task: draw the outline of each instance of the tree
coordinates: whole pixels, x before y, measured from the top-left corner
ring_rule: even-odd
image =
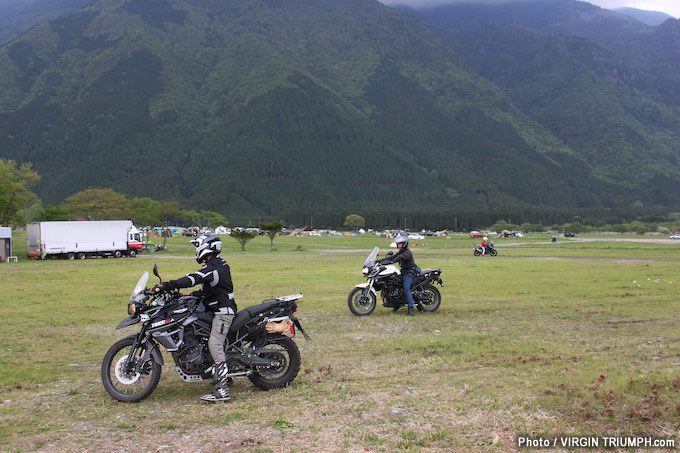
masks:
[[[35,222],[38,218],[43,210],[42,201],[38,200],[31,204],[27,207],[19,210],[19,214],[21,217],[23,222],[29,223],[30,222]]]
[[[612,229],[614,232],[623,233],[630,231],[630,225],[628,224],[614,224],[613,226],[612,224]]]
[[[48,205],[48,206],[41,210],[35,219],[37,221],[61,221],[72,220],[71,215],[64,208],[52,205]]]
[[[160,217],[161,221],[171,223],[171,224],[178,223],[183,223],[185,220],[185,215],[184,211],[180,208],[179,203],[175,201],[168,201],[160,204]]]
[[[511,228],[508,228],[508,223],[504,220],[498,220],[492,225],[490,227],[491,230],[499,233],[503,231],[504,230],[508,230]]]
[[[19,210],[26,208],[37,200],[37,196],[29,190],[29,189],[40,181],[40,176],[33,170],[31,163],[24,163],[17,167],[16,161],[0,159],[0,225],[8,225],[12,223],[20,223],[22,220]]]
[[[243,251],[245,251],[245,244],[252,239],[258,234],[252,231],[242,230],[232,230],[231,237],[237,240],[241,245]]]
[[[219,226],[226,226],[228,223],[227,219],[222,215],[218,213],[212,211],[202,210],[199,214],[199,218],[201,219],[205,226],[214,229]]]
[[[568,223],[564,224],[562,228],[566,232],[580,233],[586,231],[586,227],[580,223],[578,222],[571,222],[573,223]]]
[[[105,220],[130,219],[130,201],[122,194],[116,192],[109,188],[104,189],[94,188],[90,188],[67,197],[61,207],[75,218],[82,218],[90,220]]]
[[[160,214],[160,202],[154,200],[148,197],[136,197],[131,200],[130,204],[132,216],[132,220],[139,226],[151,226],[160,224],[161,219]]]
[[[268,236],[270,239],[270,250],[273,250],[273,243],[274,239],[278,233],[282,230],[283,226],[282,222],[278,221],[267,223],[263,223],[260,225],[260,229],[266,231]]]
[[[359,215],[355,214],[351,214],[347,216],[345,220],[344,225],[349,227],[354,230],[362,228],[365,224],[366,222],[364,218]]]

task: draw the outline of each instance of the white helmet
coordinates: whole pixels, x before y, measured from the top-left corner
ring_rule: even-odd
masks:
[[[406,236],[398,235],[394,240],[395,245],[402,243],[404,247],[408,247],[408,239]]]
[[[209,255],[215,255],[220,253],[222,244],[220,239],[217,235],[211,234],[204,234],[190,241],[190,243],[196,247],[196,254],[195,256],[197,263],[204,263]]]
[[[485,237],[484,235],[483,240],[487,241],[488,239],[486,235]]]

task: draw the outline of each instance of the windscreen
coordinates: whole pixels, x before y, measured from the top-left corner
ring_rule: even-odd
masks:
[[[148,272],[144,272],[144,273],[138,282],[131,296],[131,300],[135,298],[135,296],[136,296],[144,291],[149,278],[149,276]]]
[[[374,264],[379,253],[379,249],[378,247],[374,247],[373,249],[366,259],[363,264],[363,267],[369,267],[373,265]]]

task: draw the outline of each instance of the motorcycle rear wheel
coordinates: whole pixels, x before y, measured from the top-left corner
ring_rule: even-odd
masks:
[[[441,303],[441,295],[439,290],[435,286],[428,284],[423,286],[418,302],[418,307],[421,311],[430,312],[435,312],[439,307]]]
[[[481,256],[481,251],[480,251],[476,249],[474,251],[474,256]]]
[[[368,295],[364,295],[364,288],[355,288],[349,293],[348,300],[348,307],[353,314],[357,316],[364,316],[369,315],[374,311],[377,302],[375,294],[369,290]]]
[[[249,380],[257,387],[265,391],[272,389],[286,387],[293,381],[299,372],[301,364],[301,359],[299,350],[296,344],[291,338],[283,337],[272,341],[263,347],[272,352],[259,353],[258,356],[265,358],[275,359],[279,361],[280,365],[276,367],[258,367],[258,371],[248,376]]]
[[[161,365],[149,357],[145,362],[141,364],[138,371],[127,374],[123,368],[130,351],[133,342],[133,338],[124,338],[116,343],[109,349],[104,358],[101,369],[102,382],[109,395],[118,401],[127,402],[136,402],[147,398],[155,389],[161,377]],[[140,360],[145,351],[139,347],[136,353],[135,360]]]

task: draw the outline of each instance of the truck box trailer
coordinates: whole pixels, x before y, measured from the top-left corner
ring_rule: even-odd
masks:
[[[115,221],[62,221],[31,223],[26,225],[27,239],[27,253],[29,258],[38,259],[44,259],[48,257],[55,257],[67,259],[81,259],[98,256],[106,257],[110,256],[117,257],[126,256],[133,257],[142,251],[142,243],[140,233],[129,220]]]

